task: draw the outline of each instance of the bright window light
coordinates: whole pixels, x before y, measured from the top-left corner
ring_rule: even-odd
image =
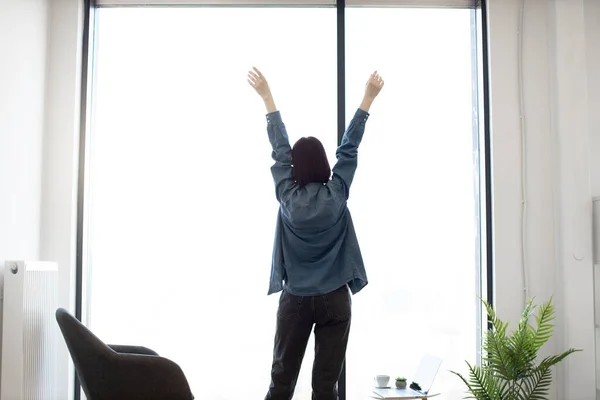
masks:
[[[145,345],[181,365],[196,398],[226,400],[264,398],[269,384],[278,295],[267,296],[277,205],[270,169],[272,163],[263,103],[246,81],[246,71],[254,65],[261,69],[269,82],[292,142],[303,136],[316,136],[323,142],[333,165],[337,140],[336,8],[135,7],[98,9],[95,42],[93,101],[86,251],[88,262],[84,298],[88,326],[106,343]],[[464,387],[447,369],[464,370],[464,360],[476,362],[478,271],[476,173],[473,124],[473,82],[470,10],[350,8],[346,10],[346,122],[357,109],[368,75],[377,68],[387,83],[371,110],[349,203],[371,283],[353,299],[353,319],[347,356],[347,400],[365,400],[376,374],[410,375],[424,352],[445,359],[433,389],[444,393],[444,400],[461,400]],[[310,339],[294,399],[310,399],[314,343]]]
[[[347,355],[348,375],[348,400],[362,400],[376,374],[411,377],[425,352],[444,359],[432,390],[442,392],[445,399],[458,400],[464,397],[463,383],[447,370],[464,371],[464,360],[476,363],[476,338],[479,321],[477,317],[478,269],[475,184],[477,167],[474,163],[472,72],[471,10],[350,8],[346,12],[346,55],[347,118],[360,101],[364,77],[377,68],[385,80],[385,86],[373,107],[359,154],[358,168],[349,204],[354,220],[370,283],[353,301],[353,323]]]
[[[292,140],[311,135],[321,139],[333,160],[336,143],[337,119],[336,38],[335,9],[323,8],[274,9],[270,8],[129,8],[99,9],[98,21],[90,193],[90,221],[88,251],[90,255],[89,322],[92,330],[106,342],[146,345],[181,365],[197,398],[230,400],[237,397],[230,387],[243,387],[244,398],[264,398],[269,386],[278,296],[267,296],[277,205],[270,169],[272,163],[263,102],[246,81],[246,71],[255,64],[266,75]],[[309,398],[311,389],[310,376],[312,353],[308,351],[296,398]]]

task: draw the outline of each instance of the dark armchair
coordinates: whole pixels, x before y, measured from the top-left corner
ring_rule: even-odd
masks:
[[[88,400],[190,400],[194,399],[184,373],[177,364],[163,357],[159,357],[157,353],[144,347],[116,345],[107,345],[100,340],[88,329],[64,309],[60,308],[56,311],[56,318],[74,363],[75,369]]]

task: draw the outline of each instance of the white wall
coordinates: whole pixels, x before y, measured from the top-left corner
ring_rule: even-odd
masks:
[[[592,194],[595,196],[600,196],[600,43],[600,1],[596,0],[585,0],[585,21],[587,41],[588,90],[589,126],[591,141],[590,152],[591,150],[591,178]]]
[[[0,50],[2,57],[0,64],[0,262],[9,259],[38,258],[39,252],[42,159],[42,146],[44,122],[44,106],[46,55],[47,8],[45,0],[30,0],[22,1],[0,0]]]
[[[75,243],[75,227],[79,110],[79,93],[82,15],[82,2],[73,0],[0,0],[0,53],[2,57],[0,64],[0,266],[7,259],[42,259],[59,263],[60,285],[59,305],[72,310]],[[64,344],[59,357],[62,366],[58,397],[65,400],[72,391],[72,369]]]
[[[585,14],[587,45],[588,94],[590,146],[591,179],[592,195],[596,197],[600,196],[600,47],[598,44],[598,38],[600,38],[600,2],[596,0],[585,0]],[[595,295],[596,313],[595,323],[600,326],[600,264],[596,264],[595,268]],[[600,353],[597,342],[597,347],[596,352],[597,368],[600,362]],[[597,386],[600,382],[600,369],[596,368]],[[596,339],[600,338],[600,328],[596,327]],[[596,245],[596,255],[600,250],[600,246]],[[596,232],[596,243],[598,243],[598,233],[598,229]],[[600,261],[596,256],[596,263]]]
[[[598,18],[598,3],[594,0],[585,3],[581,0],[527,0],[525,5],[523,39],[523,72],[526,163],[521,163],[521,142],[518,75],[519,0],[491,0],[489,13],[491,66],[491,85],[495,219],[495,249],[496,305],[500,316],[514,322],[518,320],[523,303],[524,284],[521,254],[521,174],[525,166],[526,175],[526,255],[525,260],[528,294],[543,302],[553,295],[557,313],[555,337],[544,349],[545,354],[555,353],[570,347],[581,348],[585,351],[572,356],[557,368],[553,399],[595,399],[595,355],[593,305],[594,301],[591,218],[592,178],[595,189],[599,187],[597,163],[590,150],[598,155],[598,144],[590,141],[591,126],[598,125],[594,112],[593,96],[587,97],[598,85],[588,71],[598,67],[597,49],[592,49],[600,39],[597,25],[592,27],[594,15]]]
[[[83,10],[82,0],[52,0],[49,5],[48,58],[46,105],[45,121],[46,125],[43,152],[43,181],[42,192],[40,257],[44,260],[58,262],[59,268],[59,305],[73,312],[74,306],[74,290],[76,237],[77,185],[79,140],[80,92]],[[59,357],[61,382],[58,388],[58,398],[63,399],[71,398],[73,387],[73,370],[66,347],[60,348]]]
[[[46,0],[0,0],[0,187],[0,271],[6,259],[38,259],[40,252],[40,217],[42,166],[42,153],[44,122],[44,110],[46,55],[47,9]],[[0,302],[0,334],[1,336],[2,307]],[[0,274],[0,282],[4,276]]]

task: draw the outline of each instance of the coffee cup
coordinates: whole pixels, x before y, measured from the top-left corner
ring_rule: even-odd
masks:
[[[387,387],[390,379],[390,376],[386,375],[377,375],[375,376],[375,380],[376,382],[378,387]]]

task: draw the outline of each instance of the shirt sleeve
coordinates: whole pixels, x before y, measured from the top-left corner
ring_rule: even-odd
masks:
[[[276,197],[279,202],[294,187],[295,183],[292,176],[292,153],[287,132],[279,111],[277,111],[266,115],[267,121],[267,129],[268,135],[272,148],[272,157],[275,162],[271,168],[271,172],[274,180]]]
[[[332,184],[342,189],[347,200],[349,196],[349,192],[355,173],[357,166],[357,162],[358,148],[361,142],[365,129],[366,122],[370,114],[359,108],[348,126],[343,136],[342,141],[336,152],[337,161],[333,169]]]

